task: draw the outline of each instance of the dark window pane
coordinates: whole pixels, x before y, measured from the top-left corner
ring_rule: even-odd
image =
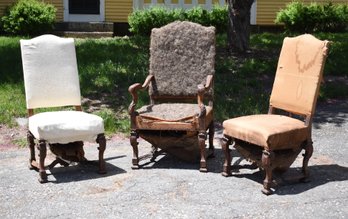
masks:
[[[69,13],[72,14],[100,14],[100,0],[69,0]]]

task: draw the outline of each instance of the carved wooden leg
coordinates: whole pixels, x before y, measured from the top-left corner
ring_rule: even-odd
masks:
[[[273,152],[268,150],[264,150],[262,154],[262,167],[264,168],[265,172],[265,178],[263,182],[263,186],[262,193],[266,195],[268,195],[272,194],[271,185],[272,187],[272,164],[271,164],[273,156],[274,156]]]
[[[99,134],[97,137],[97,142],[99,145],[98,149],[99,151],[99,168],[98,173],[101,174],[105,174],[106,172],[104,156],[104,152],[106,148],[106,142],[105,135],[103,134]]]
[[[30,154],[29,165],[29,169],[33,169],[38,168],[38,166],[36,162],[35,151],[35,146],[34,137],[30,132],[29,130],[27,133],[27,141],[29,146]]]
[[[38,148],[39,146],[39,160],[40,158],[39,167],[39,182],[42,183],[46,183],[47,181],[47,175],[45,169],[45,165],[44,165],[47,152],[46,143],[46,141],[42,140],[40,140],[39,143]]]
[[[302,172],[304,176],[300,181],[307,182],[309,177],[308,164],[309,160],[311,157],[313,153],[313,143],[311,139],[309,139],[304,149],[305,149],[305,153],[302,155],[304,156],[303,161]]]
[[[205,146],[206,136],[206,132],[200,132],[198,135],[198,142],[199,144],[201,157],[200,162],[200,172],[207,172],[206,157],[206,153],[205,149],[206,145]]]
[[[132,167],[130,168],[135,169],[139,169],[139,164],[138,147],[138,141],[137,143],[138,133],[134,130],[132,130],[131,133],[130,139],[130,143],[133,149],[133,150]]]
[[[221,140],[221,146],[225,156],[225,158],[223,166],[223,170],[222,175],[226,177],[229,176],[231,176],[231,158],[229,146],[231,144],[231,140],[233,140],[229,137],[224,135],[224,136]]]
[[[214,138],[214,122],[212,121],[209,126],[209,155],[207,156],[212,157],[214,157],[214,146],[213,142]]]

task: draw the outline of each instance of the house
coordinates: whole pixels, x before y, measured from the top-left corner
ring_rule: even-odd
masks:
[[[53,4],[57,9],[57,13],[56,17],[58,22],[108,22],[126,24],[128,15],[133,11],[150,7],[154,5],[161,5],[170,8],[191,8],[198,5],[208,9],[212,8],[214,4],[218,4],[222,5],[226,4],[224,0],[44,0],[45,2]],[[274,21],[276,14],[280,9],[285,7],[287,3],[291,2],[293,0],[255,0],[255,1],[251,10],[251,24],[256,25],[274,25]],[[16,1],[17,0],[0,0],[0,16],[4,13],[4,9]],[[313,2],[324,3],[329,1],[327,0],[319,0],[315,1],[311,0],[302,0],[307,3]],[[348,0],[329,0],[334,3],[343,3],[348,4]]]

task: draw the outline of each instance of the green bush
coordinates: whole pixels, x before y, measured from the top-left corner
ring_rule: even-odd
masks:
[[[10,34],[25,35],[29,35],[33,36],[48,32],[52,30],[55,19],[56,8],[53,5],[44,3],[44,2],[37,0],[20,0],[9,8],[5,15],[1,19],[1,25],[4,31]]]
[[[277,16],[275,22],[279,24],[279,23],[283,23],[286,30],[290,32],[306,33],[317,32],[343,32],[347,28],[348,22],[348,5],[342,4],[332,4],[331,2],[321,5],[316,3],[312,3],[307,5],[301,2],[295,1],[288,4],[285,9],[283,9],[277,13]]]
[[[130,31],[136,34],[141,35],[150,35],[152,28],[156,28],[160,27],[177,20],[183,21],[184,20],[193,22],[198,23],[205,26],[215,26],[218,32],[222,33],[226,31],[228,19],[228,12],[227,7],[223,7],[215,5],[211,11],[208,11],[199,7],[187,10],[180,9],[176,9],[172,10],[161,7],[153,7],[149,9],[134,11],[128,18],[128,22],[130,26]]]

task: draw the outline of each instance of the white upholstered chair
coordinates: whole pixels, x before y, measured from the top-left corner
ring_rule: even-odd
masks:
[[[266,176],[263,183],[264,188],[262,192],[267,195],[272,193],[273,182],[272,177],[273,169],[282,172],[287,170],[302,150],[305,150],[302,169],[303,177],[301,180],[306,180],[308,176],[308,161],[312,155],[313,149],[311,133],[312,119],[314,114],[321,81],[323,76],[323,71],[328,51],[329,42],[320,40],[309,34],[305,34],[295,37],[286,37],[284,40],[278,63],[276,74],[270,99],[268,114],[256,115],[252,115],[229,119],[223,122],[223,130],[224,137],[222,141],[222,147],[225,154],[225,159],[223,171],[223,175],[227,176],[231,175],[231,159],[229,149],[229,145],[233,142],[235,147],[242,155],[264,170]],[[285,114],[278,114],[279,110],[287,113]]]
[[[52,35],[44,35],[28,40],[20,40],[25,89],[26,99],[26,103],[29,119],[28,142],[30,150],[30,167],[39,169],[40,176],[39,181],[42,183],[47,182],[47,175],[45,170],[46,144],[69,147],[77,144],[82,146],[84,141],[95,141],[99,143],[99,173],[105,173],[105,162],[103,156],[106,144],[103,119],[98,116],[82,112],[79,81],[74,40],[70,38],[62,38]],[[41,108],[59,107],[74,106],[76,111],[51,111],[34,114],[34,109]],[[35,150],[35,138],[38,142],[39,156],[39,165],[36,163]],[[57,157],[56,162],[64,162],[61,158]],[[84,158],[84,154],[80,154],[81,158]]]

